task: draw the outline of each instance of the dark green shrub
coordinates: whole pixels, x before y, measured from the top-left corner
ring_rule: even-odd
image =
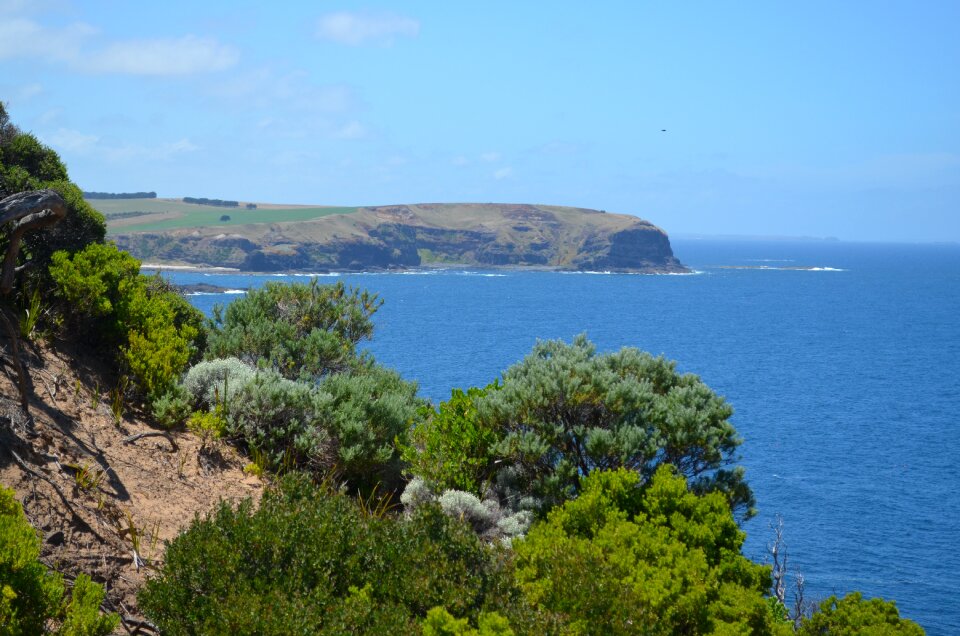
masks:
[[[525,633],[544,633],[543,623],[519,604],[500,555],[484,546],[471,531],[434,508],[427,508],[410,518],[385,516],[365,511],[353,499],[315,486],[298,474],[283,479],[280,489],[268,491],[257,509],[249,501],[236,508],[224,503],[210,516],[195,519],[188,530],[170,544],[158,576],[148,582],[139,597],[141,608],[166,634],[416,633],[430,609],[440,607],[475,624],[482,612],[495,612],[528,627]]]
[[[110,633],[119,621],[115,615],[101,615],[99,607],[104,597],[103,588],[82,574],[77,577],[71,595],[67,599],[62,578],[58,574],[49,572],[38,560],[40,549],[40,539],[25,517],[20,505],[14,498],[11,490],[0,487],[0,634],[13,635],[61,634],[65,636],[96,636]]]
[[[90,243],[103,241],[106,230],[104,217],[86,203],[79,188],[69,181],[66,168],[55,152],[42,144],[31,134],[21,132],[11,124],[4,108],[0,106],[0,198],[19,192],[49,188],[56,190],[64,199],[67,205],[67,216],[57,224],[25,235],[20,260],[30,259],[35,267],[21,272],[16,287],[46,288],[45,273],[53,253],[58,250],[76,252]],[[5,228],[0,228],[0,244],[3,243]],[[23,284],[27,278],[31,278],[29,286]]]
[[[308,284],[293,284],[269,283],[262,288],[250,291],[225,309],[215,308],[207,351],[207,359],[235,357],[247,363],[271,368],[287,378],[314,381],[328,374],[342,372],[355,367],[357,363],[355,344],[372,334],[373,327],[370,317],[382,303],[375,295],[347,288],[341,283],[329,286],[319,285],[315,279]]]

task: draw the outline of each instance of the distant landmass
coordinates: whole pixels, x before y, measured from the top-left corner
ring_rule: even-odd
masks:
[[[428,266],[521,267],[592,271],[667,273],[688,271],[675,257],[665,231],[638,217],[582,208],[527,204],[447,203],[353,207],[284,206],[259,203],[240,205],[225,216],[222,205],[200,205],[177,199],[116,199],[89,201],[107,217],[111,239],[137,257],[149,263],[228,267],[249,271],[306,271],[399,269]]]

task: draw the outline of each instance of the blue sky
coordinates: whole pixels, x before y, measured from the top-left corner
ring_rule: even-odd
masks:
[[[452,201],[552,203],[596,208],[646,217],[673,234],[829,236],[852,240],[960,241],[960,2],[548,2],[275,3],[170,1],[154,3],[0,0],[0,95],[16,123],[59,151],[83,189],[112,191],[155,190],[162,196],[203,196],[251,201],[355,205]]]

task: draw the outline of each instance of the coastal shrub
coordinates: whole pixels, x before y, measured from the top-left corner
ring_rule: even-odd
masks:
[[[258,507],[249,500],[236,507],[224,502],[210,515],[196,518],[187,530],[170,543],[156,577],[149,579],[139,596],[140,608],[166,634],[237,632],[264,634],[418,633],[430,609],[439,608],[477,628],[481,615],[496,612],[511,623],[517,633],[548,633],[544,620],[524,603],[513,586],[502,554],[482,544],[469,529],[430,506],[409,517],[367,515],[353,498],[312,483],[301,474],[290,474],[265,493]]]
[[[504,509],[492,494],[482,499],[469,492],[450,489],[444,491],[439,495],[435,494],[421,477],[414,477],[407,485],[401,497],[401,502],[408,514],[425,505],[439,505],[443,512],[470,525],[476,534],[486,541],[503,540],[511,540],[526,533],[533,520],[533,513],[527,510],[515,511]]]
[[[273,371],[263,371],[239,387],[231,397],[226,418],[228,433],[242,439],[250,448],[262,453],[267,466],[273,470],[291,464],[317,471],[326,471],[332,467],[334,453],[327,428],[323,425],[325,413],[331,398],[328,394],[310,385],[290,380]]]
[[[216,306],[211,324],[207,354],[208,359],[235,357],[249,364],[270,368],[287,378],[315,381],[325,376],[354,368],[358,361],[355,346],[360,340],[371,337],[373,326],[370,318],[382,303],[375,294],[346,287],[341,283],[325,286],[313,279],[309,284],[269,283],[260,289],[252,290],[225,309]]]
[[[416,385],[405,382],[396,372],[370,363],[354,374],[337,374],[326,377],[319,385],[290,380],[271,370],[257,372],[237,386],[228,380],[229,400],[222,405],[229,433],[242,440],[251,448],[265,455],[266,465],[273,470],[294,466],[321,473],[333,470],[350,491],[368,495],[376,490],[382,493],[400,490],[402,482],[402,466],[396,440],[403,440],[422,403],[416,396]],[[196,374],[189,373],[185,381],[196,394],[208,393],[220,371],[242,363],[235,361],[204,367]]]
[[[435,489],[460,488],[481,496],[486,488],[493,488],[502,504],[516,510],[536,507],[541,513],[578,495],[583,479],[593,471],[624,467],[649,480],[661,465],[673,464],[697,492],[722,491],[739,513],[750,516],[754,500],[741,469],[731,467],[740,440],[729,420],[733,408],[694,375],[677,373],[674,363],[632,348],[598,355],[594,346],[581,334],[570,345],[560,341],[540,341],[528,356],[505,371],[501,386],[453,394],[413,435],[413,452],[407,452],[413,474],[423,474]]]
[[[495,382],[483,388],[471,388],[465,392],[459,389],[452,390],[450,399],[442,403],[435,409],[428,406],[422,408],[421,417],[425,423],[412,429],[410,433],[410,444],[402,447],[403,458],[408,464],[411,473],[443,488],[479,493],[485,489],[495,458],[493,450],[499,439],[498,432],[491,427],[484,426],[478,419],[477,408],[478,401],[500,388],[499,382]]]
[[[68,596],[61,575],[51,572],[39,561],[40,539],[28,522],[19,503],[15,500],[12,490],[0,487],[0,634],[57,634],[74,636],[97,636],[111,633],[119,619],[114,615],[101,615],[99,607],[104,597],[103,587],[92,582],[84,573],[77,576],[72,591]]]
[[[49,273],[54,283],[55,294],[62,300],[61,310],[68,318],[73,333],[84,331],[92,341],[115,351],[124,371],[130,374],[141,396],[150,404],[171,391],[190,362],[198,357],[202,338],[203,315],[163,281],[139,274],[140,261],[110,244],[95,243],[72,255],[62,251],[53,255]]]
[[[236,358],[232,358],[218,359],[199,362],[188,370],[182,382],[182,387],[189,396],[194,408],[211,409],[220,402],[229,403],[240,388],[256,376],[256,370],[252,367]]]
[[[157,424],[162,428],[170,430],[177,427],[185,422],[192,412],[192,407],[190,396],[182,386],[174,385],[171,389],[151,403],[151,412]]]
[[[551,510],[546,520],[533,526],[526,537],[513,542],[516,558],[516,578],[530,603],[565,616],[573,633],[621,634],[736,633],[763,634],[792,633],[790,626],[777,622],[763,596],[770,585],[769,568],[752,563],[739,553],[745,535],[740,531],[724,497],[717,492],[699,496],[689,490],[686,480],[664,465],[644,488],[639,473],[630,470],[596,471],[584,477],[580,496]]]
[[[329,375],[320,385],[320,390],[331,397],[324,409],[323,424],[336,441],[336,463],[342,478],[353,491],[370,492],[376,487],[381,493],[399,491],[402,487],[402,463],[398,446],[405,442],[408,430],[414,425],[424,401],[416,396],[417,384],[404,381],[397,372],[375,364],[367,364],[359,371]]]
[[[815,636],[827,634],[831,636],[874,636],[889,635],[922,636],[924,631],[918,624],[907,619],[901,618],[894,602],[889,602],[876,598],[864,600],[860,592],[853,592],[841,599],[832,596],[821,603],[818,611],[811,616],[802,620],[799,630],[795,633],[799,636]]]

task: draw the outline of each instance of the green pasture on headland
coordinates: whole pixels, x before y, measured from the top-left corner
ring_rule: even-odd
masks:
[[[305,221],[336,214],[349,214],[356,211],[357,207],[304,207],[280,209],[260,208],[249,210],[242,205],[237,208],[231,208],[184,203],[178,200],[148,199],[120,199],[116,200],[89,200],[90,205],[107,216],[108,234],[148,231],[159,231],[197,227],[234,226],[255,223],[273,223]],[[115,226],[110,217],[125,212],[144,212],[148,214],[116,219],[125,221],[121,226]],[[177,215],[173,218],[157,219],[153,214],[173,213]],[[227,215],[229,220],[220,220]]]

